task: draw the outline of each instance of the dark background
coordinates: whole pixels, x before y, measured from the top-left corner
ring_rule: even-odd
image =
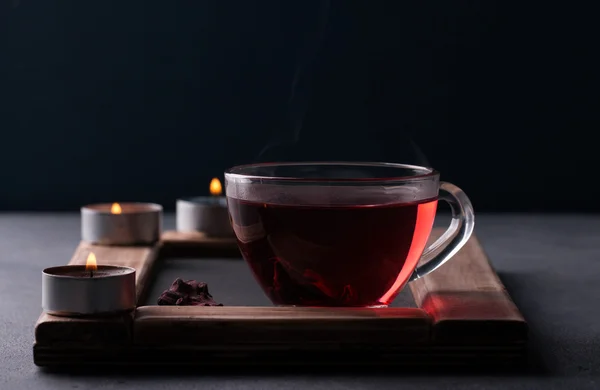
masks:
[[[359,159],[416,162],[407,140],[414,141],[445,180],[454,182],[469,194],[477,211],[599,211],[596,169],[600,160],[596,138],[599,127],[597,15],[591,1],[589,6],[570,3],[478,1],[332,1],[328,11],[323,2],[311,0],[119,1],[22,0],[15,9],[8,0],[0,0],[0,210],[74,210],[88,202],[120,200],[156,201],[171,209],[177,196],[207,194],[209,180],[233,164],[279,159]],[[302,70],[291,102],[292,84],[296,70]],[[320,35],[319,19],[326,10],[327,24]],[[265,145],[275,146],[260,154]]]

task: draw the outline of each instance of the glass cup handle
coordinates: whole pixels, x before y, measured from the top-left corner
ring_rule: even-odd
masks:
[[[450,205],[452,214],[452,220],[447,230],[431,245],[425,250],[421,258],[426,262],[416,268],[409,281],[413,281],[422,277],[437,269],[455,255],[466,243],[472,234],[474,227],[474,214],[472,205],[466,194],[459,187],[447,182],[440,182],[438,200],[444,200]]]

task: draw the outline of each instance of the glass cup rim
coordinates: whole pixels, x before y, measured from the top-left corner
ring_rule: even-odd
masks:
[[[271,162],[237,165],[225,170],[225,179],[242,179],[266,181],[289,182],[317,182],[358,183],[412,181],[417,180],[430,179],[439,176],[439,172],[431,167],[400,163],[378,162],[373,162],[325,161],[308,161],[304,162]],[[314,178],[283,176],[276,176],[260,175],[244,172],[259,168],[267,167],[300,166],[317,166],[319,165],[331,166],[366,167],[379,167],[405,169],[411,169],[420,173],[412,175],[407,175],[384,177],[333,178]]]

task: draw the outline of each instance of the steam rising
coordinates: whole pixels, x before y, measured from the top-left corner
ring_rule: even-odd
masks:
[[[431,165],[429,161],[425,155],[416,143],[411,139],[409,142],[415,156],[415,164],[426,167],[431,167]]]
[[[308,106],[315,61],[325,38],[330,19],[331,0],[323,0],[319,11],[316,29],[309,36],[303,50],[299,55],[291,86],[290,95],[287,106],[287,125],[282,129],[275,129],[275,134],[269,143],[263,148],[254,161],[258,162],[275,149],[279,149],[275,155],[289,158],[290,147],[295,146],[299,143]],[[316,154],[327,157],[318,159],[319,161],[330,160],[337,160],[352,161],[355,157],[362,156],[359,161],[380,161],[413,164],[427,167],[431,166],[425,155],[408,133],[394,135],[393,139],[385,139],[381,137],[374,139],[369,137],[369,129],[365,129],[365,134],[352,142],[348,138],[341,141],[339,147],[333,147],[329,145],[310,145],[310,149],[319,149]],[[271,162],[276,160],[268,158]]]
[[[306,45],[305,53],[301,56],[293,77],[291,88],[290,97],[288,101],[288,118],[289,124],[288,131],[284,132],[282,139],[272,141],[262,149],[256,159],[260,159],[269,149],[284,144],[296,144],[299,140],[305,117],[308,104],[309,88],[310,78],[312,74],[310,67],[312,66],[324,38],[326,28],[328,23],[331,4],[331,0],[324,0],[319,11],[317,26],[313,40]]]

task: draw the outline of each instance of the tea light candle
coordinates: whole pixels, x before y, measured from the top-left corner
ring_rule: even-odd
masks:
[[[87,259],[86,265],[70,265],[53,267],[44,269],[42,273],[42,306],[44,311],[51,315],[66,316],[102,315],[129,311],[135,309],[135,268],[106,265],[97,265],[94,253],[90,253]]]
[[[218,178],[213,178],[209,186],[211,197],[198,197],[186,198],[177,200],[176,207],[176,222],[177,230],[183,232],[202,232],[209,237],[233,237],[234,233],[229,218],[226,199],[221,195],[222,191],[222,185]]]
[[[160,238],[162,219],[162,206],[150,203],[114,203],[112,204],[95,204],[82,207],[81,211],[82,223],[81,228],[82,240],[95,244],[106,245],[147,245],[155,242]]]

